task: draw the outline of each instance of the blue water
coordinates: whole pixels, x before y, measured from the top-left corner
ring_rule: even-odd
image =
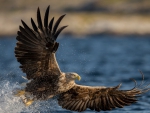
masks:
[[[141,82],[142,78],[138,70],[140,70],[144,73],[145,77],[145,81],[150,82],[150,38],[143,36],[138,37],[136,36],[117,36],[101,35],[99,36],[90,36],[77,38],[72,36],[63,36],[58,39],[60,46],[56,54],[58,62],[62,71],[65,72],[75,72],[79,74],[82,78],[80,82],[76,83],[81,84],[95,86],[115,86],[122,82],[122,89],[130,89],[134,87],[134,83],[129,78],[135,78],[139,84]],[[61,113],[73,113],[70,111],[64,110],[57,104],[57,100],[53,99],[46,101],[38,101],[29,107],[25,107],[20,98],[13,96],[13,91],[21,87],[19,84],[25,81],[22,77],[24,75],[19,68],[19,64],[16,60],[14,56],[14,49],[16,41],[14,37],[1,37],[0,40],[0,113]],[[150,91],[139,98],[139,102],[131,105],[132,106],[127,106],[121,109],[119,108],[112,111],[106,111],[101,113],[150,113]],[[88,110],[83,113],[94,113],[94,111]]]

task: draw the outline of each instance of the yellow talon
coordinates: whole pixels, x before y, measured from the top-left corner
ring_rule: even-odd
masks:
[[[19,90],[18,89],[17,94],[14,95],[19,96],[20,96],[25,94],[25,90]]]
[[[24,91],[26,90],[17,90],[16,94],[14,95],[20,97],[21,97],[22,100],[25,105],[25,106],[29,106],[35,101],[31,99],[26,97],[27,92]]]
[[[33,100],[30,100],[30,99],[26,101],[25,104],[26,106],[30,106],[33,102]]]

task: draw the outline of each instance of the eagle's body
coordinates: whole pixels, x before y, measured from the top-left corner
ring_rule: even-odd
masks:
[[[27,93],[28,91],[28,95],[30,93],[33,97],[34,95],[34,99],[37,100],[37,99],[44,100],[51,98],[56,95],[60,94],[67,91],[72,88],[75,84],[75,82],[73,81],[69,81],[66,79],[66,75],[65,73],[61,73],[60,75],[55,78],[50,78],[53,76],[57,76],[55,75],[50,75],[43,77],[41,77],[31,81],[32,82],[27,83],[26,87],[25,89]]]
[[[65,73],[61,71],[56,60],[55,54],[60,44],[55,41],[60,33],[66,26],[60,27],[57,31],[57,28],[62,19],[66,15],[63,15],[57,20],[53,27],[54,17],[51,20],[48,25],[49,7],[48,7],[45,13],[44,22],[44,26],[41,18],[39,7],[37,13],[37,19],[38,27],[35,23],[31,17],[31,21],[33,30],[27,26],[25,22],[22,20],[23,27],[20,26],[20,31],[18,31],[18,35],[16,39],[18,40],[15,49],[15,55],[18,61],[21,65],[20,67],[25,74],[26,72],[27,78],[29,81],[24,89],[18,91],[17,95],[23,98],[25,105],[31,105],[33,101],[38,100],[46,100],[54,96],[58,96],[58,101],[59,105],[66,109],[80,112],[85,110],[88,108],[98,111],[105,110],[111,110],[112,108],[121,107],[128,105],[137,101],[137,97],[141,94],[147,92],[150,88],[143,87],[143,80],[139,87],[135,86],[132,90],[119,90],[120,85],[113,87],[107,87],[99,86],[95,87],[78,85],[75,82],[76,79],[80,80],[80,76],[76,73]]]

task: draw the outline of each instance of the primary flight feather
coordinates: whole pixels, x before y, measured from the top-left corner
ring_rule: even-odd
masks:
[[[15,55],[18,61],[21,65],[20,67],[25,74],[26,72],[26,76],[29,81],[24,89],[18,91],[16,95],[21,97],[26,106],[31,105],[33,101],[40,100],[46,100],[58,95],[58,104],[64,108],[69,110],[76,111],[80,112],[85,110],[88,108],[92,110],[99,111],[104,110],[111,110],[112,108],[121,107],[121,108],[132,103],[136,102],[139,95],[148,91],[149,89],[146,87],[141,88],[136,86],[130,90],[119,90],[120,85],[113,87],[107,87],[99,86],[95,87],[78,85],[75,82],[76,79],[79,80],[82,78],[76,73],[65,73],[61,71],[58,64],[56,59],[55,54],[59,46],[59,44],[56,40],[58,36],[64,28],[68,26],[63,26],[58,29],[59,24],[65,15],[60,16],[54,25],[54,16],[48,23],[49,11],[50,6],[49,5],[45,12],[44,21],[44,25],[42,22],[41,16],[39,7],[37,10],[37,20],[38,26],[31,17],[31,22],[33,29],[29,28],[27,24],[22,20],[23,27],[19,25],[19,29],[17,38],[18,42],[16,44],[15,51]]]

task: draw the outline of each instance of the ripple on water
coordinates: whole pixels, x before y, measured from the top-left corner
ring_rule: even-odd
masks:
[[[100,85],[109,86],[115,86],[122,82],[122,89],[130,89],[134,87],[134,82],[129,79],[134,78],[140,85],[142,78],[138,71],[139,70],[143,71],[145,77],[145,81],[149,82],[150,80],[150,49],[150,38],[131,38],[133,37],[127,38],[121,38],[120,36],[117,38],[107,38],[107,36],[98,36],[97,38],[93,38],[95,37],[81,39],[67,37],[57,40],[60,42],[60,46],[56,54],[58,62],[60,67],[63,72],[77,72],[82,78],[82,80],[78,82],[80,84],[96,86]],[[14,90],[20,87],[19,83],[22,83],[24,80],[20,77],[24,74],[20,71],[19,73],[19,64],[14,56],[14,49],[16,41],[14,38],[7,39],[3,38],[4,39],[0,39],[0,52],[4,54],[0,54],[0,71],[1,69],[0,76],[0,113],[60,113],[58,112],[67,113],[73,113],[70,111],[65,110],[58,106],[56,99],[52,99],[47,101],[38,101],[34,103],[29,107],[25,107],[20,98],[14,96],[13,93]],[[137,104],[132,104],[131,106],[127,106],[122,109],[116,109],[112,111],[101,112],[104,113],[149,113],[150,109],[150,94],[149,92],[141,96]],[[96,112],[88,110],[83,113],[94,113]]]

